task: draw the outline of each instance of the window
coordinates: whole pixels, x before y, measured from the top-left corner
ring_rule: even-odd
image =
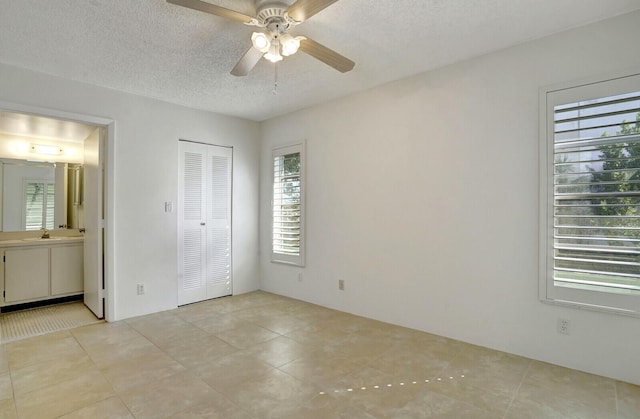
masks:
[[[26,181],[24,187],[24,210],[25,230],[38,230],[42,228],[50,229],[54,229],[55,184],[44,181]]]
[[[290,146],[274,149],[273,154],[272,241],[272,261],[304,266],[304,169],[305,161],[303,143]]]
[[[604,81],[551,90],[543,90],[541,94],[541,189],[541,265],[540,296],[543,301],[575,305],[588,308],[640,315],[640,74]]]

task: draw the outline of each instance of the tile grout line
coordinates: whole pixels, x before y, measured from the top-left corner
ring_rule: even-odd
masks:
[[[9,374],[9,378],[11,382],[12,393],[13,401],[13,407],[15,412],[16,418],[19,418],[18,411],[18,405],[16,401],[16,396],[12,370],[9,354],[7,348],[8,344],[4,342],[0,343],[4,348],[5,355],[7,363],[7,373]]]
[[[502,418],[503,419],[505,419],[508,413],[524,382],[534,361],[529,359],[529,363],[525,372],[509,403]]]
[[[619,408],[618,389],[618,380],[614,381],[614,390],[615,400],[616,414],[616,418],[618,418],[620,417]]]
[[[104,375],[101,369],[95,362],[87,350],[87,349],[80,341],[77,336],[73,333],[73,329],[77,329],[84,326],[80,326],[69,330],[71,335],[78,345],[82,350],[89,361],[94,366],[95,370],[104,380],[108,384],[111,389],[113,393],[111,396],[107,396],[102,400],[80,407],[74,411],[65,413],[61,415],[61,417],[88,407],[96,403],[102,402],[109,399],[113,397],[117,397],[120,401],[131,414],[131,416],[135,418],[135,417],[128,407],[121,398],[119,394],[115,390],[113,385]]]
[[[447,365],[442,368],[436,375],[437,376],[442,376],[444,372],[447,368],[451,367],[454,362],[464,353],[467,348],[466,346],[462,346],[456,354],[452,356],[451,360],[447,361]]]
[[[116,393],[116,396],[118,399],[131,415],[133,419],[134,417],[135,419],[135,415],[134,414],[126,403],[122,399],[120,395]],[[114,391],[115,393],[115,390]]]
[[[17,418],[19,418],[16,400],[16,396],[15,389],[12,376],[10,363],[8,358],[8,354],[6,350],[6,344],[3,343],[2,346],[4,346],[5,355],[7,358],[7,373],[9,377],[10,383],[11,381],[11,386],[13,401],[13,409]]]

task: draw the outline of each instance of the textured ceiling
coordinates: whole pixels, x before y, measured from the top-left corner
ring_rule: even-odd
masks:
[[[278,94],[273,96],[274,66],[265,60],[261,61],[247,77],[237,78],[228,73],[250,45],[252,27],[167,3],[162,0],[0,0],[0,62],[62,77],[224,114],[260,121],[405,77],[574,27],[639,9],[639,0],[340,0],[291,31],[293,35],[305,35],[356,61],[355,70],[342,74],[301,52],[284,60],[278,67]],[[252,15],[255,11],[253,0],[206,0],[212,3]]]

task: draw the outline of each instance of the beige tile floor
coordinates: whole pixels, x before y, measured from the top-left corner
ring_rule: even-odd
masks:
[[[225,418],[535,418],[640,418],[640,387],[428,334],[367,319],[262,292],[257,292],[185,306],[178,309],[119,322],[96,324],[0,345],[0,418]]]

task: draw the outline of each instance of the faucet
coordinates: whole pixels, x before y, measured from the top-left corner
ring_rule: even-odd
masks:
[[[41,237],[42,239],[46,239],[50,238],[50,236],[49,231],[45,228],[43,228],[43,233]]]

